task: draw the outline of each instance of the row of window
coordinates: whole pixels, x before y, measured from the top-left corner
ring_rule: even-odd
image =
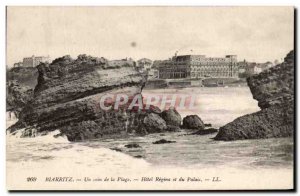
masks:
[[[236,62],[225,62],[220,64],[220,62],[191,62],[191,65],[202,66],[208,65],[212,66],[210,65],[223,66],[236,65]]]
[[[208,68],[204,67],[206,68],[204,68],[199,67],[195,68],[191,68],[191,71],[211,71],[209,70],[215,71],[220,70],[221,71],[232,70],[231,68],[225,67],[216,67],[210,68],[212,67]],[[238,70],[239,69],[235,69],[233,70]]]

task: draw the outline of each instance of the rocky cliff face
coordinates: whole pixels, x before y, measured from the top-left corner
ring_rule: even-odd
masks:
[[[257,75],[252,76],[247,79],[248,85],[253,95],[253,98],[257,100],[261,111],[238,118],[232,122],[220,128],[220,131],[214,139],[217,140],[227,140],[250,139],[254,139],[276,137],[287,137],[293,135],[294,127],[294,53],[292,50],[286,57],[283,63],[267,70]]]
[[[9,70],[7,70],[7,78],[6,89],[7,93],[6,104],[6,110],[15,113],[17,117],[21,111],[33,97],[33,90],[37,83],[38,71],[35,67],[16,67]]]
[[[19,82],[15,80],[10,80],[12,81],[8,81],[6,85],[7,92],[6,105],[6,111],[14,112],[16,115],[18,117],[23,108],[27,105],[28,102],[32,100],[33,96],[33,89],[26,85],[23,85],[19,83]]]
[[[7,71],[7,81],[17,81],[20,85],[25,86],[27,86],[33,90],[37,83],[38,71],[36,67],[15,67],[8,70]]]
[[[77,59],[73,59],[69,56],[62,57],[55,60],[50,64],[41,64],[37,67],[39,75],[38,78],[38,83],[34,90],[33,98],[20,113],[18,122],[11,129],[12,131],[18,128],[24,128],[31,129],[38,132],[60,129],[71,141],[75,141],[98,138],[115,135],[120,136],[137,130],[139,119],[144,117],[145,113],[120,109],[116,111],[112,109],[105,111],[100,108],[100,100],[102,96],[109,94],[125,94],[130,98],[140,93],[146,80],[132,67],[127,66],[121,67],[109,67],[106,60],[102,58],[97,58],[84,55],[79,55]]]

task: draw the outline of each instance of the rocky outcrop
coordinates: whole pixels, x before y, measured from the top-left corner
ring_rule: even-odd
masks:
[[[11,80],[13,81],[8,81],[6,85],[7,92],[6,105],[7,105],[6,110],[12,112],[13,112],[17,115],[15,116],[18,117],[23,108],[28,104],[28,102],[32,100],[33,96],[33,89],[26,85],[22,85],[18,82],[15,80]]]
[[[181,116],[177,111],[175,108],[169,108],[169,109],[164,111],[161,113],[161,117],[165,120],[167,125],[170,125],[179,127],[181,124]]]
[[[257,100],[261,111],[243,116],[220,128],[220,131],[214,139],[217,140],[227,140],[250,139],[255,139],[277,137],[286,137],[293,136],[294,126],[294,53],[292,50],[286,57],[283,63],[264,71],[260,74],[249,77],[247,80],[248,85],[253,95],[253,98]]]
[[[144,118],[143,123],[145,128],[148,134],[149,133],[153,133],[162,132],[162,131],[167,129],[167,126],[165,120],[161,118],[158,114],[152,113],[150,113]]]
[[[141,155],[137,155],[135,156],[133,157],[135,158],[145,158]]]
[[[171,141],[163,139],[153,142],[153,144],[161,144],[172,143],[176,143],[176,141]]]
[[[280,64],[257,75],[247,78],[248,85],[250,89],[254,99],[258,100],[258,106],[262,109],[268,108],[274,105],[281,105],[286,103],[293,102],[294,98],[294,61],[293,51],[287,55],[284,63]]]
[[[141,148],[141,146],[140,145],[135,143],[133,143],[125,145],[126,148]]]
[[[203,130],[205,128],[205,124],[204,123],[199,116],[195,115],[189,115],[183,118],[183,123],[182,127],[186,129],[194,129]]]
[[[15,67],[8,70],[7,71],[7,81],[17,81],[20,85],[25,86],[27,86],[33,90],[37,83],[38,73],[38,71],[36,67]]]
[[[15,113],[17,117],[21,111],[33,97],[33,90],[35,86],[37,83],[38,72],[36,68],[34,67],[14,67],[7,71],[6,76],[7,74],[6,93],[7,91],[6,106],[6,110],[10,112],[14,112]]]
[[[51,64],[43,63],[37,66],[38,72],[38,83],[34,89],[33,98],[22,110],[19,115],[19,121],[9,129],[12,131],[16,129],[25,127],[29,130],[32,126],[37,132],[50,131],[57,129],[61,130],[62,134],[66,135],[70,141],[79,141],[89,139],[112,137],[121,137],[125,134],[135,132],[144,120],[147,115],[153,115],[149,112],[136,110],[134,108],[131,110],[125,107],[113,108],[106,110],[101,109],[100,101],[103,96],[107,95],[126,94],[130,100],[136,95],[140,95],[142,89],[145,83],[145,78],[133,67],[128,66],[120,67],[109,67],[105,59],[83,55],[79,55],[77,59],[73,59],[69,56],[65,56],[54,60]],[[114,105],[115,99],[113,98],[103,104]]]

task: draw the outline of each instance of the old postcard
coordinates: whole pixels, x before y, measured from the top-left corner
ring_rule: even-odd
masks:
[[[7,190],[198,190],[294,190],[294,106],[294,7],[74,7],[8,6],[7,10],[6,103],[6,152]]]

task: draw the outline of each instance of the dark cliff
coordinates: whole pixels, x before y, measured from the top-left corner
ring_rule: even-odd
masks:
[[[26,105],[32,100],[33,96],[33,89],[26,85],[23,85],[18,82],[14,80],[10,80],[12,81],[8,81],[6,85],[7,96],[6,101],[6,111],[14,112],[16,114],[17,118],[19,114]]]
[[[38,71],[36,67],[15,67],[8,70],[7,71],[7,81],[17,81],[20,85],[25,86],[27,86],[32,89],[36,86],[37,83]]]
[[[6,110],[9,111],[13,112],[18,116],[20,112],[27,104],[33,97],[33,91],[37,83],[38,72],[37,68],[33,67],[16,67],[6,71],[8,72],[6,74],[7,78],[6,89],[7,94],[6,103]]]
[[[246,115],[238,118],[232,122],[220,128],[220,131],[214,139],[217,140],[227,140],[250,139],[255,139],[277,137],[284,137],[293,136],[294,126],[294,51],[290,51],[285,58],[283,63],[264,71],[260,74],[249,77],[247,80],[248,85],[252,93],[254,99],[256,99],[261,110],[255,113]]]
[[[38,82],[32,93],[32,98],[21,111],[18,117],[19,121],[8,130],[12,131],[22,128],[28,130],[27,136],[31,136],[33,132],[47,132],[59,129],[63,135],[66,135],[70,141],[80,141],[88,139],[109,138],[124,137],[130,134],[144,134],[156,132],[166,131],[167,127],[165,121],[157,114],[157,109],[151,107],[147,110],[138,110],[134,106],[132,110],[124,106],[117,109],[113,108],[106,110],[102,110],[100,101],[103,96],[122,94],[128,96],[130,102],[134,96],[141,96],[141,91],[145,84],[145,77],[141,74],[133,66],[125,66],[111,67],[104,58],[99,58],[83,55],[79,55],[77,59],[73,59],[69,56],[62,57],[55,60],[50,64],[41,64],[37,66],[38,74]],[[109,104],[114,104],[116,100],[110,100]]]

